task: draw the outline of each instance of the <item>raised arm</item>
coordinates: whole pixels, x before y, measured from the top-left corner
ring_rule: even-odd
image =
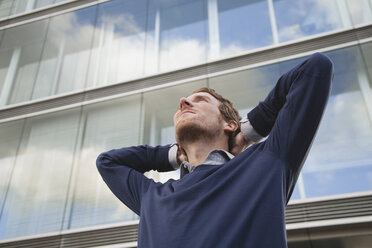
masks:
[[[159,146],[155,147],[147,146],[135,146],[125,148],[110,150],[99,155],[96,162],[98,169],[103,179],[114,194],[126,205],[137,214],[140,214],[141,201],[142,195],[146,192],[150,185],[155,182],[143,175],[144,172],[152,170],[156,170],[160,172],[174,170],[174,169],[169,162],[168,156],[169,146]]]
[[[267,150],[277,155],[282,161],[290,166],[290,174],[296,178],[303,164],[316,132],[322,116],[329,96],[331,83],[333,76],[333,65],[328,57],[317,52],[302,63],[283,75],[264,101],[260,102],[248,115],[249,121],[255,130],[262,136],[270,135],[265,142],[263,150]]]

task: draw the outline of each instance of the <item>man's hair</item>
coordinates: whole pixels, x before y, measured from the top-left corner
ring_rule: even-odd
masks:
[[[216,90],[207,87],[203,87],[194,91],[193,94],[195,93],[204,92],[209,94],[216,98],[221,104],[219,105],[219,109],[224,119],[224,120],[228,122],[232,120],[237,122],[238,126],[237,130],[230,136],[229,144],[229,148],[231,145],[231,141],[230,143],[231,138],[235,137],[240,131],[241,126],[240,123],[241,118],[237,110],[233,107],[233,103],[219,94],[214,91]]]

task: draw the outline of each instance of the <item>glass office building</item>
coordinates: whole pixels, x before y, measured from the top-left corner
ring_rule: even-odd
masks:
[[[96,169],[95,160],[99,153],[114,148],[142,144],[167,144],[175,142],[172,118],[180,98],[203,86],[209,86],[233,101],[240,114],[244,115],[266,96],[281,75],[313,53],[319,51],[325,53],[333,60],[335,69],[334,81],[326,111],[287,210],[287,227],[289,248],[324,247],[368,248],[372,242],[372,0],[110,0],[56,1],[28,0],[7,0],[0,3],[0,247],[100,247],[136,247],[138,217],[115,198],[104,183]],[[159,174],[151,171],[148,176],[160,181],[178,177],[178,171]]]

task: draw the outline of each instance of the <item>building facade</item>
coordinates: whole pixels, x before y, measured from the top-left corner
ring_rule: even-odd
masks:
[[[199,87],[208,86],[232,100],[242,116],[264,98],[282,74],[314,52],[324,52],[334,61],[335,75],[328,106],[288,207],[286,216],[289,248],[343,247],[348,248],[371,248],[372,239],[372,0],[110,0],[27,0],[7,0],[0,3],[0,247],[136,247],[138,217],[115,198],[104,183],[96,169],[95,160],[99,153],[110,149],[139,144],[162,145],[174,142],[173,116],[180,97],[187,95]],[[160,181],[178,177],[178,171],[159,174],[151,171],[148,176]]]

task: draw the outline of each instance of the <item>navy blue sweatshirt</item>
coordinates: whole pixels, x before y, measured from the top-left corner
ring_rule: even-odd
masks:
[[[333,69],[332,62],[324,55],[317,53],[279,78],[276,85],[264,101],[260,102],[248,115],[248,119],[256,131],[263,136],[270,135],[265,141],[251,146],[227,163],[220,165],[205,164],[197,166],[195,170],[178,180],[170,180],[165,183],[156,183],[142,174],[152,169],[160,172],[174,170],[168,160],[169,146],[139,146],[112,150],[101,154],[97,160],[98,169],[109,188],[123,203],[140,216],[138,239],[138,248],[178,248],[182,247],[193,248],[233,248],[238,247],[263,248],[286,247],[285,208],[293,190],[299,173],[310,147],[323,113],[329,95]]]

